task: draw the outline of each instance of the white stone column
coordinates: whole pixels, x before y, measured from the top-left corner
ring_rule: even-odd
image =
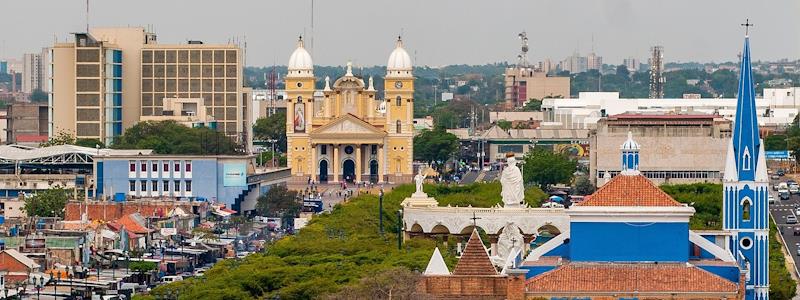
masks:
[[[361,178],[363,167],[362,169],[363,159],[361,153],[362,144],[357,144],[355,148],[355,179],[356,183],[357,183],[361,182]]]
[[[317,166],[318,168],[316,157],[317,152],[316,145],[312,143],[310,146],[311,156],[311,158],[309,164],[309,172],[313,181],[316,182],[318,181],[318,173]]]
[[[329,165],[333,170],[333,180],[330,182],[339,182],[339,166],[340,168],[339,159],[339,145],[334,143],[333,148],[333,161]]]

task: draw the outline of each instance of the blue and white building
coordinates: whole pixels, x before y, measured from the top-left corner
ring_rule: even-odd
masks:
[[[254,210],[256,198],[267,191],[274,185],[285,184],[289,175],[288,169],[280,169],[261,171],[256,171],[253,162],[253,156],[209,155],[130,155],[128,156],[100,156],[95,159],[96,163],[97,193],[100,197],[112,198],[118,201],[137,199],[171,199],[221,202],[236,211]]]

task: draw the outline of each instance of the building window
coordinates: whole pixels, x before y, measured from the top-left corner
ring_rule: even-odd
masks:
[[[301,97],[303,96],[298,96],[297,99],[297,103],[302,103],[303,98]]]
[[[175,163],[174,166],[175,167],[174,170],[176,172],[180,172],[180,165],[179,163]]]
[[[751,202],[749,198],[745,198],[742,202],[741,204],[742,208],[742,221],[743,221],[747,222],[751,220]]]
[[[749,171],[751,168],[751,157],[749,151],[749,150],[746,146],[743,154],[742,157],[742,170]]]
[[[751,248],[753,244],[752,239],[748,238],[750,237],[745,237],[740,240],[740,246],[745,249],[749,249]]]
[[[168,180],[165,180],[162,182],[163,186],[162,188],[164,192],[168,192],[170,191],[169,182]]]
[[[190,181],[185,181],[185,188],[186,192],[191,192],[192,190],[192,182]]]
[[[352,146],[346,146],[345,149],[344,148],[346,154],[348,154],[348,155],[353,153],[354,149]]]
[[[153,191],[158,191],[158,181],[156,180],[155,180],[151,181],[152,192]]]
[[[401,133],[402,129],[401,131],[401,122],[402,121],[398,120],[396,122],[396,133]]]
[[[153,172],[157,172],[158,170],[158,165],[157,163],[153,163],[152,166],[152,170]]]
[[[163,166],[163,171],[165,172],[169,172],[169,163],[164,163]]]
[[[327,153],[327,146],[325,145],[321,145],[320,152],[321,150],[321,155],[326,155]]]
[[[135,172],[136,170],[136,164],[134,162],[130,162],[129,165],[129,171],[131,172]]]
[[[185,167],[185,172],[190,172],[192,171],[192,167],[191,162],[186,162]]]
[[[179,180],[175,180],[174,183],[174,190],[175,192],[179,192],[181,191],[181,187],[180,182]]]
[[[140,183],[140,187],[142,192],[147,191],[147,181],[141,181]]]
[[[131,192],[135,192],[136,190],[136,186],[135,181],[129,181],[129,191]]]
[[[147,164],[145,163],[141,163],[141,170],[142,172],[146,172],[147,170]]]
[[[397,96],[396,99],[396,106],[401,106],[402,102],[402,100],[401,96]]]
[[[369,152],[373,155],[376,155],[377,153],[377,145],[371,145],[371,152]]]

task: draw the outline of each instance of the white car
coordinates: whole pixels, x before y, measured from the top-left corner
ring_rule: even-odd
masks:
[[[161,282],[164,283],[169,283],[173,282],[182,281],[183,279],[183,277],[179,275],[174,275],[176,276],[165,276],[161,278]]]
[[[769,194],[768,197],[768,203],[770,203],[771,204],[776,202],[774,196],[771,194]]]
[[[564,205],[561,204],[556,202],[547,202],[541,205],[542,208],[564,208]]]

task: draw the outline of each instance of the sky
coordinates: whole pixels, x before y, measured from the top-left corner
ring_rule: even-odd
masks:
[[[742,48],[744,29],[741,25],[748,17],[755,26],[751,28],[751,49],[753,60],[800,59],[800,0],[746,1],[742,0],[492,0],[315,0],[312,36],[311,0],[231,0],[219,1],[197,0],[90,0],[90,26],[153,26],[160,43],[184,43],[188,40],[201,40],[207,43],[246,42],[247,64],[257,66],[286,64],[299,36],[304,34],[316,65],[344,65],[349,59],[356,65],[385,65],[397,36],[402,33],[405,46],[416,65],[440,66],[454,64],[479,64],[508,61],[514,63],[519,50],[518,32],[526,30],[530,45],[529,60],[535,62],[548,58],[556,62],[577,51],[584,55],[593,49],[606,63],[619,64],[623,58],[633,57],[645,62],[651,45],[663,45],[666,62],[711,62],[734,61]],[[1,22],[0,57],[13,58],[52,45],[54,40],[65,41],[71,32],[86,31],[86,0],[3,0]]]

